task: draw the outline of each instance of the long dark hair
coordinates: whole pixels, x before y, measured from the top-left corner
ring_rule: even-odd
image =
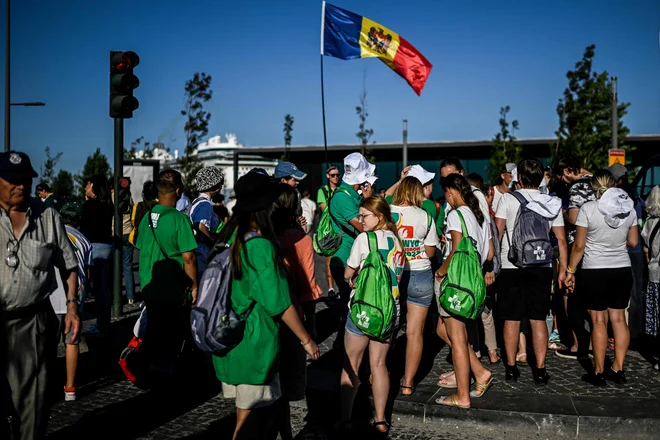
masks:
[[[485,219],[480,207],[478,199],[476,198],[470,185],[466,179],[461,174],[451,174],[441,179],[441,184],[445,192],[448,189],[453,189],[458,191],[466,204],[471,210],[478,222],[479,226],[482,226]]]
[[[272,207],[267,208],[267,209],[255,212],[245,212],[247,213],[234,212],[232,216],[221,232],[215,243],[227,243],[235,232],[234,240],[231,246],[230,260],[232,267],[232,275],[235,279],[242,280],[243,255],[245,258],[245,264],[254,269],[256,268],[250,263],[248,252],[242,252],[245,245],[247,233],[255,229],[260,231],[260,235],[269,240],[274,248],[276,259],[275,264],[283,271],[283,263],[281,259],[281,254],[278,241],[271,220]]]
[[[86,180],[92,184],[92,190],[97,199],[104,204],[112,205],[111,193],[108,178],[100,174],[97,174]]]
[[[275,233],[279,235],[287,229],[296,228],[296,227],[301,229],[296,220],[297,218],[297,212],[299,203],[298,198],[298,194],[296,190],[287,184],[280,183],[279,186],[280,195],[274,204],[273,211],[271,218]]]

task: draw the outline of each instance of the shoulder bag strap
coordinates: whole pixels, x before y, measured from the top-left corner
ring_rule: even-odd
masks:
[[[152,209],[150,209],[147,214],[148,215],[148,219],[149,225],[153,235],[155,241],[164,257],[169,260],[169,257],[165,252],[163,248],[159,242],[156,236],[155,231],[152,220]]]
[[[649,259],[653,259],[653,245],[655,238],[658,233],[660,229],[660,218],[658,218],[658,220],[651,233],[647,246],[649,250]]]

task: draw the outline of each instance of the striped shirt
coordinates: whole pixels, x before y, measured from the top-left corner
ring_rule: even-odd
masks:
[[[0,208],[0,281],[0,309],[9,310],[29,306],[47,298],[56,289],[55,268],[63,271],[74,270],[78,266],[74,252],[61,219],[56,210],[47,207],[39,200],[30,197],[29,206],[26,212],[27,222],[18,237],[14,237],[11,220],[7,212]],[[7,264],[7,258],[13,248],[17,249],[18,266],[14,269]]]

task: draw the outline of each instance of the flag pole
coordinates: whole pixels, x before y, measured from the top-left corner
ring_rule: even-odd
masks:
[[[323,134],[324,142],[325,158],[326,168],[328,165],[328,151],[327,142],[326,121],[325,110],[324,87],[324,71],[323,67],[324,49],[324,32],[325,10],[326,3],[324,0],[322,3],[322,16],[321,27],[320,50],[320,63],[321,85],[322,116],[323,122]]]

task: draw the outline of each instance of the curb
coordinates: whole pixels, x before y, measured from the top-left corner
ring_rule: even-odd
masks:
[[[660,431],[660,401],[656,399],[637,399],[617,397],[576,396],[558,395],[524,395],[502,392],[491,391],[482,399],[472,399],[471,409],[451,408],[436,404],[433,400],[439,396],[450,394],[452,390],[440,389],[428,386],[420,386],[412,398],[397,397],[393,404],[393,414],[414,421],[433,424],[457,423],[462,426],[503,428],[556,437],[636,438],[645,439],[656,437]]]

